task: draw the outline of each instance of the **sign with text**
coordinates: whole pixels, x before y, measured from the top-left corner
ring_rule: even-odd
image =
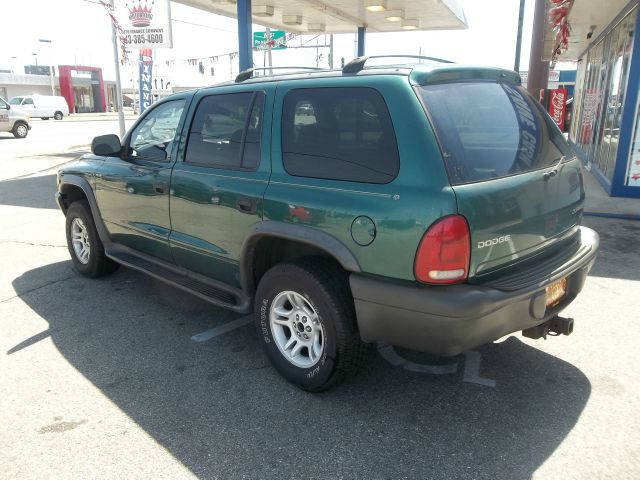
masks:
[[[253,47],[262,50],[270,48],[273,50],[286,49],[286,35],[285,31],[275,30],[268,31],[256,32],[253,33]]]
[[[140,49],[139,74],[139,83],[140,115],[152,104],[152,70],[153,64],[152,53],[152,49]]]
[[[566,112],[566,103],[568,95],[568,90],[563,88],[561,89],[551,89],[548,109],[550,115],[562,132],[565,128]]]
[[[548,81],[551,82],[559,82],[560,80],[560,71],[556,70],[550,70],[549,73]],[[519,73],[521,78],[521,82],[526,85],[528,81],[528,71],[522,71],[520,72]]]
[[[114,14],[117,21],[122,30],[121,35],[128,48],[172,48],[172,38],[170,4],[170,0],[114,0]]]

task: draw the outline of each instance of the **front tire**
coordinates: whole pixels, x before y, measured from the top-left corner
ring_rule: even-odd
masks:
[[[15,124],[12,132],[15,138],[25,138],[28,134],[28,125],[23,122],[16,122],[16,124]]]
[[[74,267],[81,275],[91,278],[96,278],[108,275],[114,272],[120,266],[105,255],[104,247],[97,232],[90,208],[86,200],[73,202],[69,207],[66,217],[66,234],[68,247]]]
[[[283,263],[272,268],[262,277],[255,298],[255,319],[257,329],[266,353],[276,370],[287,380],[303,390],[317,392],[329,389],[357,371],[367,357],[369,347],[361,341],[357,328],[355,312],[346,274],[327,260],[319,258],[309,258],[296,263]]]
[[[59,120],[58,121],[63,119],[63,113],[59,111],[57,111],[56,113],[55,111],[54,118],[55,120]]]

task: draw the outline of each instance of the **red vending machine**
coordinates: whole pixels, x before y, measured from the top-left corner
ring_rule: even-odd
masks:
[[[540,100],[547,110],[555,122],[563,132],[567,130],[569,126],[565,124],[567,109],[568,90],[564,88],[558,89],[549,89],[540,91]]]

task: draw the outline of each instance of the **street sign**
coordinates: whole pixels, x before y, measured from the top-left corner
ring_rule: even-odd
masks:
[[[253,33],[253,47],[261,50],[265,50],[270,47],[273,50],[286,49],[286,34],[284,31],[276,30],[272,30],[268,32],[265,31]]]

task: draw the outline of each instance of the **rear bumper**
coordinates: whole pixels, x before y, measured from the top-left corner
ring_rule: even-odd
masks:
[[[451,356],[497,339],[505,335],[541,324],[557,314],[574,300],[583,287],[587,276],[596,258],[599,242],[597,233],[581,226],[579,253],[548,273],[544,280],[526,288],[507,291],[488,286],[464,284],[448,286],[427,286],[382,280],[359,274],[351,274],[350,280],[361,338],[366,342],[385,342],[393,345],[444,356]],[[568,277],[567,296],[554,308],[546,308],[545,286],[562,277]]]

